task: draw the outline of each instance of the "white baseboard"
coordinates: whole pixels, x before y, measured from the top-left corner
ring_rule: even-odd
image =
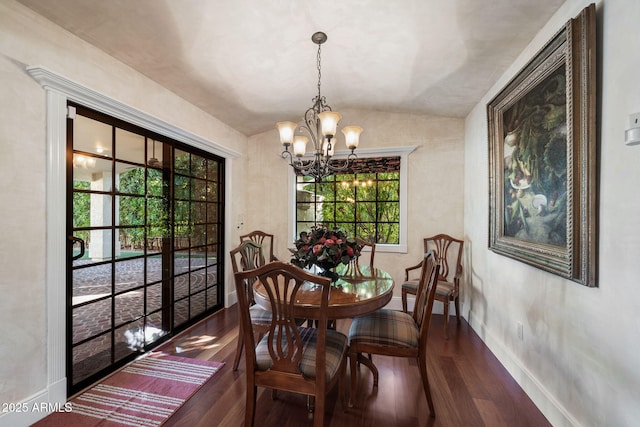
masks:
[[[228,308],[237,303],[237,295],[235,289],[234,291],[227,293],[226,298],[225,308]]]
[[[60,410],[64,410],[64,405],[66,401],[66,378],[51,385],[46,389],[19,403],[8,412],[0,414],[0,427],[26,427],[31,425],[53,412]]]
[[[474,312],[468,311],[466,317],[469,324],[509,373],[532,400],[552,425],[558,427],[563,426],[580,427],[581,425],[557,400],[544,386],[510,350],[499,340],[493,335],[478,316],[474,316]],[[461,310],[465,315],[465,309]]]

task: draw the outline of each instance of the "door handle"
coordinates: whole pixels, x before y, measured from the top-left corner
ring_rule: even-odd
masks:
[[[69,236],[68,239],[72,242],[72,246],[76,243],[80,243],[80,253],[77,255],[72,257],[72,260],[76,260],[83,257],[85,253],[85,243],[83,239],[73,236]]]

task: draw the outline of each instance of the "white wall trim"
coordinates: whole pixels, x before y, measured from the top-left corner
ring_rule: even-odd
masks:
[[[66,379],[50,385],[44,390],[30,397],[19,403],[21,411],[6,412],[0,415],[0,427],[30,426],[53,411],[60,411],[62,412],[66,410],[65,405],[66,397],[60,400],[59,395],[66,396]]]
[[[536,405],[552,425],[557,426],[574,426],[578,427],[582,426],[561,404],[544,386],[499,339],[494,336],[482,321],[479,316],[475,316],[474,312],[469,309],[468,316],[468,322],[469,324],[509,373]]]
[[[225,164],[225,202],[224,211],[225,215],[224,219],[225,245],[227,251],[222,255],[225,263],[225,288],[224,305],[226,309],[237,302],[235,287],[235,281],[230,257],[225,255],[228,253],[228,248],[233,248],[235,246],[230,237],[234,235],[234,223],[232,220],[232,205],[230,198],[233,193],[233,183],[231,178],[233,175],[233,159],[226,159]]]
[[[65,316],[66,306],[65,251],[60,248],[67,248],[66,235],[66,126],[67,102],[72,101],[82,105],[225,158],[225,187],[227,195],[232,194],[231,174],[233,159],[240,156],[240,153],[175,126],[68,79],[42,67],[30,66],[25,69],[46,91],[46,182],[46,298],[47,340],[46,346],[47,372],[47,384],[45,389],[26,401],[31,407],[33,403],[44,402],[63,404],[67,400],[66,355],[66,323]],[[14,413],[9,421],[5,416],[0,417],[0,422],[10,421],[12,425],[29,425],[48,414],[47,412],[31,413]],[[231,203],[226,203],[225,214],[227,219],[231,217]],[[231,229],[226,227],[226,248],[230,243]],[[228,303],[229,296],[224,295]]]
[[[67,112],[66,97],[58,91],[47,90],[46,97],[47,109],[46,120],[47,148],[46,173],[47,178],[46,193],[47,218],[46,223],[46,277],[47,337],[47,385],[49,396],[53,402],[66,402],[66,374],[65,370],[66,352],[66,341],[65,314],[66,308],[65,251],[60,248],[67,248],[66,235],[66,118]],[[52,385],[61,383],[65,386],[54,389]]]
[[[93,90],[42,67],[36,66],[29,66],[25,70],[47,90],[57,91],[64,95],[67,99],[135,125],[196,147],[225,158],[232,158],[239,157],[240,153],[175,126]]]

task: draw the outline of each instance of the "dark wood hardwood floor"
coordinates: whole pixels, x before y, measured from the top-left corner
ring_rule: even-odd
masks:
[[[344,412],[338,397],[337,387],[330,393],[324,425],[337,427],[368,426],[431,426],[435,427],[474,426],[498,427],[503,426],[550,426],[546,419],[464,320],[460,326],[450,321],[450,340],[443,339],[443,317],[435,314],[431,327],[428,346],[428,373],[437,417],[431,419],[421,383],[418,368],[414,360],[374,356],[374,361],[380,372],[379,387],[374,390],[372,376],[366,367],[361,365],[355,406]],[[165,426],[242,426],[244,421],[245,373],[244,357],[237,372],[231,371],[238,331],[238,317],[235,305],[206,319],[163,345],[159,350],[172,354],[206,360],[224,361],[227,365],[200,389],[192,398],[169,419]],[[306,397],[280,392],[277,400],[272,400],[270,392],[259,388],[256,415],[256,426],[293,427],[312,426],[313,422],[306,409]],[[348,331],[349,321],[339,321],[338,330]]]

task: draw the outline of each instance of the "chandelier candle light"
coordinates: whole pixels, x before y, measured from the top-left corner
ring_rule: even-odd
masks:
[[[306,176],[311,176],[317,182],[330,175],[346,170],[353,159],[357,157],[354,152],[359,143],[359,136],[362,131],[361,126],[346,126],[341,130],[345,137],[346,146],[352,151],[342,163],[331,161],[335,151],[335,140],[338,123],[342,117],[340,113],[333,111],[321,94],[321,45],[328,39],[324,32],[316,32],[311,37],[312,41],[318,45],[317,59],[318,81],[317,85],[318,93],[312,100],[313,104],[304,114],[304,123],[299,125],[289,121],[279,122],[275,125],[279,132],[281,142],[284,147],[282,158],[289,158],[290,164],[296,172]],[[309,138],[313,142],[314,150],[313,159],[303,160]],[[293,154],[289,149],[292,144]]]

